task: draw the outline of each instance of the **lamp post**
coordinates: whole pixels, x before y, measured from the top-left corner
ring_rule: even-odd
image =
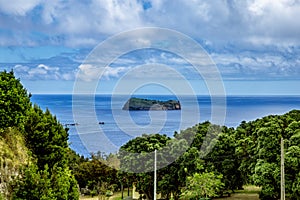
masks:
[[[284,141],[282,136],[281,139],[281,200],[285,200],[285,180],[284,165]]]
[[[156,156],[157,151],[155,148],[154,155],[154,200],[156,200],[156,192],[157,178],[157,173],[156,170],[157,172],[156,166],[157,168],[157,154]]]

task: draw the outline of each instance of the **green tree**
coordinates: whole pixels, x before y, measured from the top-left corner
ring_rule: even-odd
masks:
[[[41,200],[39,199],[48,200],[56,200],[56,198],[53,192],[51,185],[51,179],[49,179],[49,175],[50,177],[48,166],[47,167],[46,165],[44,170],[38,170],[38,167],[34,164],[30,164],[21,175],[22,177],[16,181],[15,185],[13,186],[14,188],[13,199],[16,200],[21,200],[25,199],[32,200]]]
[[[13,71],[9,72],[3,71],[5,72],[0,72],[0,128],[11,127],[17,127],[21,129],[23,128],[26,119],[27,113],[31,109],[30,97],[30,93],[29,95],[20,82],[20,80],[15,78]]]
[[[238,161],[232,163],[232,158],[234,157],[235,147],[234,140],[232,139],[234,130],[212,124],[208,122],[204,122],[196,125],[180,132],[181,133],[175,133],[175,138],[169,141],[171,148],[167,150],[170,152],[180,149],[188,149],[184,152],[176,153],[170,153],[170,155],[180,156],[171,164],[164,168],[165,172],[161,179],[158,183],[166,198],[168,198],[169,194],[173,194],[173,199],[179,199],[181,192],[181,188],[186,187],[186,183],[187,177],[191,177],[196,173],[204,173],[204,171],[199,171],[197,167],[200,165],[205,167],[207,172],[212,172],[216,174],[224,174],[221,181],[225,183],[227,187],[222,187],[222,191],[232,187],[239,187],[240,182],[238,182],[239,176],[236,169],[237,169],[239,164]],[[206,152],[207,156],[203,156]]]
[[[55,165],[51,171],[51,175],[50,178],[51,182],[51,186],[53,191],[54,198],[58,200],[78,200],[79,198],[79,194],[77,184],[77,182],[71,171],[67,166],[61,167],[57,165]]]
[[[183,190],[182,195],[182,199],[197,199],[205,197],[205,198],[218,196],[218,195],[221,190],[223,186],[223,184],[221,180],[222,179],[222,175],[216,175],[212,172],[206,172],[200,173],[196,172],[191,176],[187,177],[187,181],[186,186]]]
[[[42,169],[46,164],[51,168],[57,163],[59,163],[63,166],[67,161],[68,142],[68,133],[52,114],[47,109],[44,113],[36,104],[29,112],[28,119],[25,125],[25,137],[29,148],[37,159],[38,168]]]
[[[285,142],[289,145],[288,146],[285,153],[285,170],[286,184],[285,182],[287,196],[291,198],[300,199],[300,121],[293,121],[288,127],[285,131],[289,134],[287,135],[292,135],[289,140]]]
[[[174,200],[178,200],[180,196],[181,192],[181,187],[185,187],[186,173],[180,173],[180,170],[186,165],[182,165],[183,158],[182,154],[182,150],[183,150],[187,149],[188,145],[186,140],[182,139],[179,140],[175,138],[169,141],[168,142],[168,146],[163,150],[167,153],[163,153],[165,159],[170,161],[171,163],[170,163],[165,167],[159,170],[160,176],[160,180],[158,181],[158,185],[159,191],[161,194],[165,199],[170,199],[172,195]],[[195,158],[193,161],[197,162]]]
[[[3,137],[5,141],[0,150],[0,155],[4,149],[4,156],[0,156],[0,164],[5,160],[5,170],[9,170],[12,175],[10,178],[5,180],[5,186],[9,182],[15,181],[13,195],[15,199],[78,199],[78,193],[77,184],[68,167],[67,153],[69,148],[68,143],[68,133],[58,121],[50,112],[49,110],[43,111],[37,106],[32,107],[30,100],[30,96],[23,87],[19,80],[15,78],[12,71],[8,73],[4,71],[0,73],[0,137]],[[30,165],[23,171],[19,171],[19,168],[27,164]],[[13,133],[15,137],[9,136]],[[30,156],[27,155],[30,151]]]
[[[93,190],[97,190],[99,186],[103,183],[105,183],[109,185],[107,186],[111,186],[115,184],[118,184],[117,170],[110,167],[105,164],[104,160],[101,159],[94,156],[93,156],[91,160],[87,160],[78,164],[73,170],[75,176],[78,183],[81,188],[89,187],[89,189]]]
[[[286,160],[285,169],[286,177],[285,175],[286,196],[292,199],[297,199],[299,196],[299,162],[299,148],[300,142],[298,134],[300,131],[300,126],[299,122],[300,118],[300,111],[294,110],[283,115],[271,115],[248,123],[244,122],[236,130],[236,140],[238,143],[236,150],[237,154],[242,158],[240,169],[245,175],[246,182],[254,181],[252,183],[262,187],[260,198],[269,200],[274,199],[278,199],[280,195],[280,141],[283,136],[285,143],[285,152]]]
[[[51,169],[50,170],[46,164],[43,170],[38,169],[37,165],[32,163],[27,167],[25,168],[13,185],[14,190],[13,193],[13,199],[19,200],[23,199],[36,200],[44,199],[45,200],[79,200],[79,194],[76,180],[67,166],[63,168],[56,166]]]
[[[137,170],[132,172],[141,172],[139,173],[130,173],[130,176],[133,176],[133,179],[136,183],[136,187],[139,192],[144,195],[148,199],[153,199],[153,190],[154,184],[153,186],[154,172],[153,174],[154,168],[154,155],[153,153],[155,149],[159,150],[163,148],[167,143],[171,139],[165,135],[155,134],[150,135],[143,135],[132,140],[131,140],[121,147],[119,155],[121,163],[121,170],[130,171],[134,169]],[[165,162],[162,154],[158,154],[157,157],[158,162]],[[160,181],[162,176],[161,177],[161,172],[159,169],[158,174],[158,181]]]
[[[241,189],[243,185],[242,177],[241,173],[239,169],[241,163],[239,158],[236,154],[235,149],[236,151],[236,145],[234,135],[234,129],[232,128],[222,127],[222,132],[219,134],[218,139],[211,152],[208,153],[203,159],[205,162],[205,168],[215,172],[223,175],[222,182],[225,184],[223,190],[230,190],[234,191],[236,189]]]

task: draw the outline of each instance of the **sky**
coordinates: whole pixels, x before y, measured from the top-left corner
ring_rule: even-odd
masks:
[[[300,95],[300,0],[294,0],[194,0],[133,0],[129,1],[119,0],[54,0],[50,1],[34,0],[12,0],[9,4],[4,0],[0,0],[0,70],[13,70],[28,91],[34,94],[41,93],[73,93],[75,82],[80,79],[82,85],[89,87],[90,82],[97,82],[96,93],[113,93],[115,88],[121,79],[126,77],[131,85],[137,85],[139,79],[155,77],[155,86],[138,85],[138,91],[142,93],[165,92],[170,90],[169,86],[161,84],[160,89],[156,88],[160,81],[169,80],[172,87],[181,87],[178,74],[188,82],[197,94],[209,94],[210,91],[205,80],[205,75],[198,73],[190,62],[179,54],[161,49],[155,49],[152,44],[157,43],[161,36],[153,37],[148,48],[126,52],[114,59],[106,66],[101,77],[97,74],[97,66],[90,65],[86,62],[90,55],[106,41],[128,31],[140,30],[146,27],[155,27],[175,31],[188,37],[200,45],[208,58],[212,60],[215,65],[222,80],[222,84],[227,95]],[[144,42],[142,36],[137,35],[139,42]],[[119,40],[120,50],[124,45],[123,41]]]

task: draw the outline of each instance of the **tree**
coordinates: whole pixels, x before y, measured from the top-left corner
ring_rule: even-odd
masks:
[[[51,179],[49,179],[50,174],[49,173],[48,168],[46,165],[44,170],[38,170],[37,166],[33,164],[31,164],[26,168],[22,174],[22,178],[18,179],[17,180],[15,184],[13,185],[14,189],[13,198],[15,200],[24,200],[22,199],[39,200],[41,199],[46,200],[57,200],[55,196],[54,195],[51,185]]]
[[[91,160],[87,160],[80,163],[73,169],[75,177],[78,182],[79,186],[82,188],[89,187],[89,189],[94,190],[99,190],[102,184],[106,183],[109,187],[115,184],[118,184],[117,174],[117,170],[110,167],[105,164],[104,160],[101,159],[94,156],[93,156]]]
[[[212,150],[208,155],[203,158],[205,164],[204,165],[206,169],[210,169],[210,171],[214,171],[219,174],[223,174],[222,181],[225,184],[223,190],[233,190],[242,188],[243,184],[241,173],[239,169],[240,163],[241,162],[235,151],[236,149],[236,145],[234,135],[234,129],[232,128],[222,127],[222,131],[219,135],[216,143]]]
[[[165,197],[172,193],[174,199],[179,199],[181,192],[181,188],[186,187],[186,183],[187,177],[191,177],[196,173],[203,173],[206,171],[199,171],[198,167],[199,165],[204,166],[207,172],[213,172],[213,173],[223,175],[222,181],[226,187],[222,187],[221,193],[229,188],[238,188],[241,184],[239,181],[239,174],[236,169],[237,169],[239,165],[238,161],[231,162],[234,156],[235,150],[235,144],[233,139],[234,135],[234,130],[212,124],[208,122],[204,122],[182,131],[179,133],[175,133],[175,138],[168,142],[173,144],[169,150],[169,152],[175,151],[179,149],[188,149],[180,155],[174,162],[165,168],[165,172],[160,181],[158,182],[160,187],[162,187],[162,191],[166,193]],[[204,153],[208,154],[203,158]],[[180,154],[176,153],[174,155],[178,156]],[[173,153],[169,154],[173,156]],[[189,148],[187,147],[191,144]]]
[[[288,148],[286,149],[285,156],[285,170],[286,184],[285,182],[287,196],[291,198],[300,199],[300,121],[294,121],[287,127],[286,132],[290,135],[292,135],[289,140],[285,142],[288,143]]]
[[[168,142],[168,146],[164,149],[163,154],[166,160],[170,160],[170,161],[169,165],[159,170],[160,178],[158,182],[158,187],[159,191],[161,194],[165,199],[170,199],[172,195],[174,200],[178,200],[180,196],[181,192],[181,188],[185,186],[186,177],[186,173],[180,173],[181,169],[185,167],[182,163],[184,159],[182,154],[182,150],[186,150],[188,145],[186,140],[182,139],[177,139],[175,138],[169,141]],[[195,164],[198,160],[193,158],[193,160],[190,160],[189,163],[192,162]],[[170,162],[173,161],[174,159],[174,162]],[[197,156],[199,156],[198,153]]]
[[[39,169],[43,169],[43,167],[47,164],[49,168],[52,168],[56,163],[60,163],[62,165],[66,164],[67,160],[68,142],[68,133],[52,114],[47,109],[44,113],[36,104],[30,111],[25,126],[25,137],[29,148],[37,158],[37,162]]]
[[[32,163],[25,168],[13,185],[14,190],[13,193],[13,199],[19,200],[23,199],[38,200],[42,199],[45,200],[75,200],[79,199],[79,194],[76,181],[74,177],[68,167],[61,168],[56,165],[50,170],[46,164],[43,170],[38,169],[37,164]]]
[[[29,95],[20,82],[20,80],[15,78],[13,71],[9,72],[3,71],[5,72],[0,72],[0,128],[13,127],[17,127],[21,129],[23,128],[24,123],[26,119],[27,113],[31,107],[30,98],[30,93]]]
[[[143,135],[132,140],[131,140],[121,147],[119,155],[121,163],[121,170],[127,171],[131,171],[136,172],[132,170],[135,168],[138,173],[134,173],[136,174],[129,173],[130,176],[133,176],[133,179],[136,183],[136,187],[139,192],[144,195],[148,199],[153,199],[153,187],[154,189],[153,181],[154,177],[153,173],[154,167],[154,156],[153,152],[155,149],[159,150],[163,148],[167,143],[171,139],[165,135],[155,134],[151,135]],[[164,162],[163,154],[157,154],[157,160]],[[160,169],[158,172],[158,180],[161,180],[162,175]]]
[[[196,172],[191,176],[187,177],[187,181],[186,186],[183,190],[182,195],[182,199],[197,199],[205,197],[205,198],[218,196],[219,193],[223,186],[223,184],[221,180],[222,179],[222,175],[216,175],[212,172],[206,172],[200,173]]]
[[[32,107],[30,100],[30,96],[23,87],[19,80],[15,78],[12,71],[8,73],[5,71],[0,73],[0,136],[5,138],[4,146],[2,144],[0,150],[5,149],[4,156],[0,158],[0,164],[5,160],[5,170],[11,172],[12,176],[5,180],[5,185],[9,182],[14,182],[13,195],[15,199],[78,199],[78,194],[77,183],[68,167],[68,161],[66,152],[68,152],[68,133],[52,114],[49,110],[43,111],[37,106]],[[28,168],[21,171],[18,170],[26,164]],[[18,160],[21,154],[26,161],[23,159]],[[15,137],[8,136],[14,133]],[[13,137],[16,141],[10,141]],[[10,148],[4,148],[7,144]]]
[[[272,115],[247,123],[242,123],[241,126],[236,129],[236,140],[238,143],[236,150],[238,155],[239,155],[243,158],[241,164],[240,169],[246,176],[246,181],[253,180],[253,183],[262,187],[259,198],[268,200],[280,198],[280,141],[283,137],[285,141],[286,162],[285,167],[285,179],[286,196],[292,199],[296,199],[299,198],[299,161],[299,150],[300,142],[298,133],[300,132],[300,111],[293,110],[283,115]]]
[[[61,167],[59,165],[55,165],[51,171],[51,176],[50,176],[52,191],[53,189],[53,195],[55,199],[60,200],[78,200],[79,198],[79,194],[76,180],[70,169],[67,166]]]

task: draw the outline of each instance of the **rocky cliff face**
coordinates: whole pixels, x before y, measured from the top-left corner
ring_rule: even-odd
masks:
[[[133,110],[137,111],[152,110],[181,110],[181,106],[179,101],[175,100],[162,101],[146,99],[137,98],[133,97],[134,98],[130,98],[125,104],[122,109],[125,110]]]

